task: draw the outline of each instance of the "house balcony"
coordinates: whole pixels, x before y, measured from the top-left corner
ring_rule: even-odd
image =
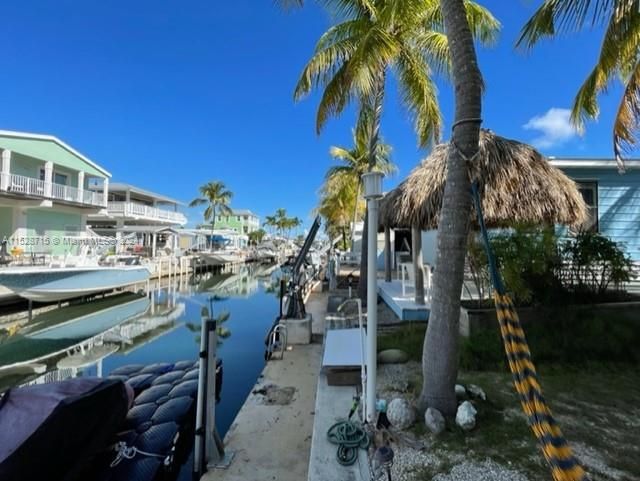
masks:
[[[95,207],[104,207],[104,198],[103,194],[70,186],[54,183],[48,183],[40,179],[14,174],[0,173],[0,195],[4,192],[12,195],[29,198],[37,198],[60,201]]]
[[[187,223],[187,219],[182,213],[134,202],[116,201],[109,201],[107,205],[107,211],[109,216],[114,217],[121,217],[139,220],[152,221],[162,223],[183,225]]]

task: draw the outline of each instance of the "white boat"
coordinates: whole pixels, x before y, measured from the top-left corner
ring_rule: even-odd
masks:
[[[84,296],[145,282],[149,279],[150,271],[146,266],[116,266],[110,267],[95,265],[89,266],[65,267],[44,267],[40,266],[18,267],[8,267],[0,269],[0,286],[3,286],[19,296],[33,301],[44,302],[52,302]]]
[[[221,266],[231,264],[235,264],[239,263],[244,262],[244,258],[237,254],[232,251],[224,250],[214,250],[212,251],[207,251],[199,252],[198,255],[207,265],[212,266]]]

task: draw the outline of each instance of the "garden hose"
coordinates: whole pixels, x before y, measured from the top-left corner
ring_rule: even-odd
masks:
[[[357,459],[358,453],[358,449],[367,449],[370,442],[369,436],[359,424],[349,421],[340,421],[331,426],[327,433],[329,442],[338,445],[337,456],[338,463],[344,466],[348,466],[354,464]]]

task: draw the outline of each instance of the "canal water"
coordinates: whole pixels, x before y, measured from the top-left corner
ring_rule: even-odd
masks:
[[[125,365],[198,360],[201,319],[204,308],[212,310],[226,337],[220,339],[217,356],[223,360],[224,371],[221,402],[216,407],[216,422],[220,435],[224,436],[254,385],[264,366],[264,338],[279,311],[277,289],[279,272],[272,266],[243,266],[236,271],[222,274],[205,273],[189,279],[184,278],[170,284],[166,281],[148,296],[142,297],[131,293],[53,310],[35,316],[31,324],[23,325],[8,334],[6,328],[0,340],[0,390],[27,382],[48,382],[80,376],[108,376],[111,371]],[[46,372],[26,375],[9,369],[3,374],[3,366],[26,361],[46,366]],[[190,469],[184,469],[179,479],[189,479],[185,473]]]

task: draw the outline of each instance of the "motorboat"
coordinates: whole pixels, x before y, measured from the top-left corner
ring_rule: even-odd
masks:
[[[0,284],[17,295],[32,301],[43,302],[53,302],[75,298],[146,282],[150,276],[150,269],[146,266],[103,266],[97,265],[86,265],[58,267],[27,266],[23,267],[7,267],[0,269]]]
[[[244,258],[234,251],[223,249],[218,250],[202,251],[197,254],[204,263],[210,266],[222,266],[230,264],[235,264],[244,262]]]

